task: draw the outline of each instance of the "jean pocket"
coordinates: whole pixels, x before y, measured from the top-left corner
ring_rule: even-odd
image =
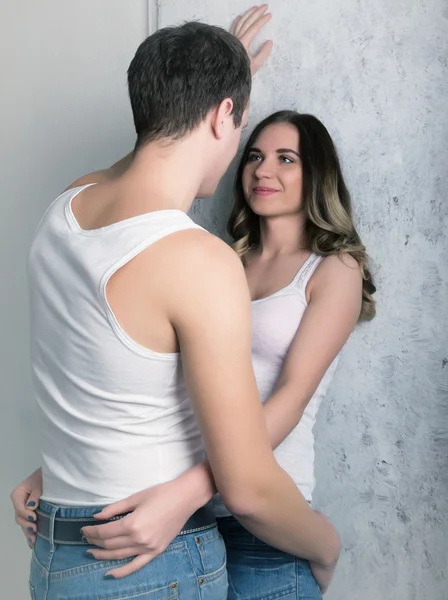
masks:
[[[201,600],[227,600],[228,596],[228,578],[226,564],[223,564],[222,567],[213,573],[198,578],[198,582],[200,590],[200,596]]]
[[[94,592],[86,590],[86,595],[84,595],[84,590],[79,590],[76,596],[77,600],[90,600],[94,598],[97,600],[179,600],[179,586],[178,582],[173,582],[169,585],[149,590],[144,590],[144,587],[132,590],[127,585],[125,580],[119,580],[118,584],[108,592],[100,593],[97,587]],[[75,591],[70,588],[69,595],[58,595],[59,600],[69,600],[75,596]]]
[[[209,577],[225,568],[226,564],[226,551],[224,541],[221,535],[216,528],[214,528],[201,533],[199,533],[195,536],[194,541],[200,560],[200,573],[197,574],[202,577]]]
[[[239,547],[233,545],[227,548],[227,566],[229,581],[229,600],[276,600],[294,598],[297,590],[297,580],[295,558],[291,556],[264,544],[254,544],[250,547],[245,544]]]
[[[307,600],[322,600],[322,594],[319,586],[312,572],[309,562],[302,559],[296,559],[298,580],[298,587],[300,591],[300,599]]]
[[[173,582],[168,586],[161,588],[145,592],[139,592],[132,594],[126,595],[126,592],[121,596],[119,596],[120,600],[178,600],[179,596],[178,591],[179,586],[177,582]],[[116,595],[112,596],[108,596],[100,600],[114,600],[118,597]]]

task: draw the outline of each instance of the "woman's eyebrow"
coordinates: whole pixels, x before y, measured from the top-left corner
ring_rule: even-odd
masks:
[[[281,148],[275,151],[279,154],[284,153],[291,153],[296,155],[296,156],[300,158],[300,156],[298,152],[292,149],[285,148]],[[262,154],[262,152],[259,148],[255,147],[251,147],[248,152],[257,152],[261,154]]]
[[[300,156],[298,152],[294,150],[286,148],[282,148],[277,150],[277,153],[292,153],[296,155],[296,156],[300,158]]]

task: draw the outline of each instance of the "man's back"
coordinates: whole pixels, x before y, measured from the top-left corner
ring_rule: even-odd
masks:
[[[179,354],[171,347],[175,342],[155,299],[152,306],[148,283],[159,289],[162,267],[150,269],[158,261],[153,249],[169,235],[198,228],[185,213],[177,210],[155,211],[92,230],[81,229],[72,209],[72,201],[79,194],[80,201],[86,188],[76,188],[66,192],[53,203],[39,226],[30,254],[30,285],[32,361],[38,399],[43,419],[43,453],[44,499],[63,505],[103,505],[125,497],[142,489],[174,478],[203,458],[202,442],[185,386]],[[145,274],[141,276],[134,271],[144,264]],[[96,202],[93,197],[88,199],[90,206]],[[129,329],[137,334],[134,340]]]

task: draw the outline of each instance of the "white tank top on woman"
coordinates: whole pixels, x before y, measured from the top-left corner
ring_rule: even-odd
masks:
[[[322,260],[320,256],[312,253],[289,285],[269,296],[252,302],[253,331],[252,338],[252,361],[258,388],[262,402],[266,401],[272,394],[283,367],[286,356],[307,307],[306,287],[313,273]],[[338,358],[337,356],[326,372],[313,396],[309,402],[298,425],[274,451],[275,458],[279,464],[292,478],[307,501],[311,502],[315,484],[314,471],[314,440],[313,429],[320,404],[327,391],[337,366]],[[214,499],[215,514],[220,517],[229,515],[218,494]]]
[[[80,228],[71,209],[71,201],[85,186],[64,192],[49,208],[37,229],[30,253],[29,272],[32,365],[35,389],[42,422],[42,444],[44,499],[57,504],[73,506],[102,505],[119,500],[148,487],[173,479],[203,459],[204,455],[201,437],[186,389],[179,355],[154,352],[135,343],[120,327],[106,299],[106,284],[115,272],[147,247],[174,232],[198,227],[183,211],[165,210],[141,215],[99,229],[87,231]]]

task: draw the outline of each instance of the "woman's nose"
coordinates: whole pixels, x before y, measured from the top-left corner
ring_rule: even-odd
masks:
[[[272,166],[269,161],[265,160],[259,164],[255,170],[255,175],[258,179],[265,178],[272,178],[274,173],[274,170]]]

